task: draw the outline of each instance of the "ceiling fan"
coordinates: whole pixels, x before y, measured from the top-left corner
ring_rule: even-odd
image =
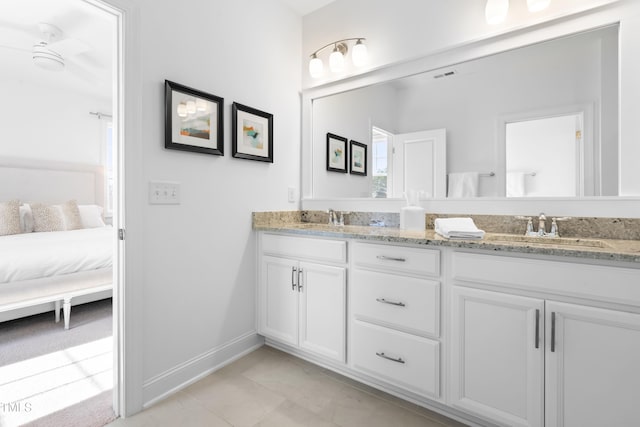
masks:
[[[65,57],[71,57],[89,51],[90,47],[85,43],[77,39],[71,38],[63,38],[63,32],[55,25],[48,23],[39,23],[38,26],[42,35],[42,39],[34,44],[32,50],[32,58],[35,65],[48,70],[60,71],[65,68]]]

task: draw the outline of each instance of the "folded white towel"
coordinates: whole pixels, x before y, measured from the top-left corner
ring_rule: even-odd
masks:
[[[483,239],[485,232],[482,230],[478,229],[472,219],[473,218],[436,218],[434,224],[436,233],[437,233],[446,238],[453,239]]]
[[[473,197],[477,197],[479,184],[479,173],[475,172],[465,172],[461,173],[448,173],[448,197],[452,198]]]

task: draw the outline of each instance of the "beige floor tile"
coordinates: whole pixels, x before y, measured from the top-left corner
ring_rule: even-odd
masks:
[[[256,427],[337,427],[337,425],[321,418],[320,416],[290,401],[286,401],[267,416],[266,418],[257,424]]]
[[[162,427],[166,426],[193,427],[207,426],[216,427],[298,427],[459,427],[464,425],[438,414],[312,364],[290,355],[268,347],[263,347],[216,372],[141,413],[125,420],[117,420],[109,427]]]
[[[285,397],[270,390],[242,376],[230,376],[213,374],[203,380],[188,387],[184,392],[195,399],[206,408],[234,426],[239,427],[252,426],[259,422],[269,413],[285,401]]]
[[[219,416],[211,412],[203,405],[195,399],[184,392],[179,392],[149,408],[148,413],[155,421],[157,426],[162,426],[199,427],[203,426],[214,427],[230,427],[231,425],[225,421]]]

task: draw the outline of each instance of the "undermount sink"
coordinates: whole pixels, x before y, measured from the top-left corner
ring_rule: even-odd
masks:
[[[593,239],[571,238],[555,237],[539,237],[519,235],[503,234],[486,234],[484,238],[485,241],[524,243],[539,244],[561,246],[583,247],[602,248],[607,248],[610,246],[607,243],[601,240]]]

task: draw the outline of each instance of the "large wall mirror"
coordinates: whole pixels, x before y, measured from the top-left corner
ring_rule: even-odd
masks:
[[[421,173],[431,179],[446,178],[446,189],[423,193],[434,198],[484,197],[493,198],[619,196],[619,179],[619,25],[610,25],[392,80],[314,98],[311,107],[312,168],[311,177],[313,198],[398,198],[406,190],[427,190],[414,183],[418,188],[403,188],[398,182],[416,182],[409,176],[398,176],[398,142],[406,135],[446,129],[446,155],[434,155],[428,150],[424,157],[411,159]],[[337,174],[325,169],[326,133],[336,134],[367,145],[368,175]]]

